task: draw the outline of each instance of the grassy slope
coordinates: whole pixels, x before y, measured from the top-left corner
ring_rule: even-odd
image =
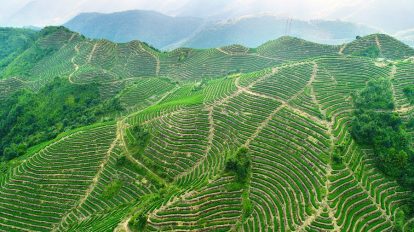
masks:
[[[61,230],[91,230],[110,231],[123,221],[143,215],[148,218],[147,230],[208,228],[212,230],[238,228],[249,230],[255,227],[264,229],[265,224],[281,230],[298,228],[320,230],[326,223],[338,226],[344,230],[353,228],[359,231],[367,229],[366,224],[379,230],[395,226],[399,212],[397,206],[404,206],[397,201],[407,198],[395,183],[388,180],[374,168],[368,155],[355,145],[347,130],[353,107],[349,101],[352,91],[363,88],[366,80],[379,76],[388,76],[391,67],[378,67],[368,58],[338,56],[339,48],[313,44],[287,37],[266,44],[256,49],[245,49],[238,47],[205,50],[179,49],[170,53],[160,53],[138,42],[115,45],[107,41],[92,41],[62,30],[45,35],[37,42],[37,46],[53,47],[53,51],[35,60],[35,65],[18,69],[21,60],[31,60],[31,56],[24,54],[8,67],[9,73],[34,80],[32,72],[46,80],[57,73],[63,77],[72,75],[74,83],[99,82],[109,86],[102,88],[102,95],[124,99],[129,106],[136,104],[140,111],[127,113],[118,119],[117,125],[102,125],[83,128],[68,134],[71,139],[65,144],[66,134],[49,143],[34,148],[26,155],[6,165],[0,179],[0,196],[3,200],[2,209],[10,204],[15,205],[0,215],[0,228],[11,226],[42,231],[55,227]],[[45,221],[44,215],[57,209],[40,207],[45,203],[39,202],[27,207],[23,205],[31,197],[22,193],[16,202],[7,194],[16,188],[39,187],[43,184],[36,179],[38,175],[47,183],[54,184],[55,176],[41,168],[65,162],[71,170],[71,158],[62,156],[59,151],[67,150],[76,159],[90,148],[85,147],[100,134],[109,140],[97,142],[89,152],[99,151],[90,162],[94,170],[86,169],[76,177],[85,181],[80,192],[73,193],[79,198],[63,197],[68,203],[58,215]],[[223,173],[226,152],[236,151],[241,146],[247,146],[253,158],[253,167],[247,191],[234,184],[232,174]],[[129,128],[133,125],[142,125],[151,133],[151,138],[142,157],[130,154],[124,137],[130,136]],[[391,54],[392,58],[403,58],[412,51],[398,45],[395,53],[391,45],[382,45],[382,54]],[[247,72],[278,66],[280,72],[272,74],[270,70],[240,75],[236,74],[214,80],[192,81],[201,77],[215,77],[234,72]],[[158,75],[171,78],[154,84],[168,87],[150,90],[144,77]],[[63,173],[61,183],[70,184],[76,173]],[[20,212],[22,217],[30,218],[25,226],[19,223],[20,219],[9,215]],[[361,48],[357,41],[348,45],[343,53]],[[341,156],[342,163],[331,163],[330,158],[336,152]],[[49,200],[41,189],[33,193],[44,200]],[[109,197],[103,192],[114,185],[118,186]],[[246,213],[246,193],[252,207],[250,214]],[[310,219],[323,217],[329,222],[320,224]],[[270,60],[265,64],[250,64],[258,59]],[[145,96],[134,103],[131,99],[134,95]],[[95,78],[99,74],[109,75],[111,79]],[[160,179],[160,171],[168,174],[170,178]],[[130,86],[132,81],[134,86],[122,92],[123,86]],[[35,176],[26,174],[25,169],[31,169]],[[126,163],[119,164],[120,157],[126,157]],[[191,217],[176,216],[183,212],[188,213]],[[345,191],[339,186],[348,186],[352,191]],[[48,160],[49,156],[56,157],[53,162]],[[373,215],[362,219],[361,214]],[[80,65],[78,72],[72,64]],[[359,197],[357,201],[352,199],[353,194]],[[394,41],[381,37],[380,41]],[[37,204],[41,211],[33,211]],[[170,84],[178,80],[175,88]],[[283,211],[281,205],[285,205],[287,211]],[[286,187],[293,189],[285,192]],[[113,89],[120,90],[109,93]]]

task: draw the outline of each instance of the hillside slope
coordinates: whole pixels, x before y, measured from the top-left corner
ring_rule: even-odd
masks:
[[[103,40],[91,40],[63,28],[47,28],[40,32],[38,40],[10,64],[0,83],[9,90],[1,95],[5,99],[13,99],[13,86],[41,93],[54,80],[62,80],[79,89],[79,95],[83,94],[82,86],[92,84],[99,88],[99,99],[117,99],[123,108],[111,118],[86,126],[66,131],[55,138],[28,149],[25,154],[7,162],[0,162],[0,231],[269,231],[412,231],[414,224],[411,208],[412,191],[386,175],[377,167],[376,156],[370,147],[362,146],[352,136],[349,129],[354,116],[354,92],[364,90],[370,80],[389,79],[395,107],[392,112],[400,116],[411,134],[414,126],[409,127],[414,108],[407,88],[413,84],[414,65],[408,57],[412,51],[387,37],[373,35],[382,45],[381,54],[392,62],[353,52],[370,48],[372,36],[360,39],[343,47],[316,44],[292,37],[282,37],[254,49],[238,45],[202,50],[182,48],[169,52],[159,52],[138,41],[118,44]],[[66,101],[76,101],[76,95]]]
[[[370,56],[374,58],[402,59],[414,56],[414,49],[403,43],[387,35],[381,34],[372,35],[360,38],[350,43],[345,45],[341,50],[344,54],[359,55],[363,55]]]
[[[14,77],[24,81],[29,86],[41,86],[57,77],[65,77],[72,83],[84,83],[97,82],[110,85],[116,81],[126,82],[139,77],[157,76],[170,78],[176,80],[183,81],[206,78],[214,78],[234,73],[256,71],[289,61],[325,55],[337,55],[338,47],[309,43],[289,37],[274,42],[267,49],[266,45],[253,49],[237,45],[211,49],[198,49],[182,48],[167,52],[160,52],[139,41],[134,41],[127,43],[118,44],[105,40],[92,40],[70,31],[62,27],[49,27],[39,32],[39,39],[6,66],[2,75],[3,79]],[[314,49],[311,54],[306,48],[312,48],[313,44],[321,49]],[[274,50],[274,46],[279,46],[282,50]],[[11,93],[12,89],[1,94]],[[289,51],[281,51],[287,47]],[[271,54],[277,51],[277,55]]]

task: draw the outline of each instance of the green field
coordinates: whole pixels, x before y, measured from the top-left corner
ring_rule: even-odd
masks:
[[[61,27],[48,27],[32,36],[36,40],[16,54],[6,56],[14,58],[0,70],[0,99],[18,116],[10,117],[12,113],[0,111],[1,121],[0,137],[12,138],[1,144],[5,153],[18,149],[11,159],[0,153],[0,231],[399,231],[414,232],[414,158],[412,137],[414,133],[414,103],[411,90],[414,84],[414,50],[387,35],[377,34],[361,38],[341,46],[321,45],[290,37],[283,37],[256,48],[246,48],[239,45],[203,50],[183,48],[164,53],[138,41],[118,44],[103,40],[92,40]],[[393,107],[389,109],[374,108],[371,113],[389,113],[395,115],[400,131],[407,134],[407,160],[401,160],[404,173],[395,177],[382,169],[378,148],[362,142],[351,132],[356,113],[362,106],[355,103],[370,90],[369,82],[386,79]],[[49,114],[53,120],[42,120],[43,128],[34,128],[35,137],[25,131],[19,123],[35,124],[41,120],[33,114],[46,115],[52,109],[67,115]],[[33,102],[46,112],[33,111],[23,96],[32,96],[36,99],[48,99],[43,103]],[[77,112],[87,114],[89,118],[76,120]],[[240,163],[234,161],[242,150],[245,156]],[[55,99],[43,98],[46,92],[54,93]],[[54,106],[62,101],[63,109]]]

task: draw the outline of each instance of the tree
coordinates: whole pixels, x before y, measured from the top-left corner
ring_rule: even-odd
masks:
[[[77,85],[72,85],[65,79],[57,77],[38,91],[34,92],[24,89],[17,92],[4,100],[0,102],[0,156],[7,160],[14,158],[25,153],[26,148],[54,138],[60,133],[74,128],[92,124],[100,120],[107,116],[112,116],[121,109],[119,100],[104,101],[100,95],[99,86],[95,84]]]
[[[406,97],[407,97],[411,104],[414,104],[414,85],[410,85],[410,86],[405,87],[403,90],[404,93]]]
[[[411,162],[414,164],[413,152],[411,146],[411,138],[409,133],[405,130],[405,126],[402,120],[398,114],[393,112],[394,106],[390,80],[383,78],[378,78],[368,82],[366,87],[355,96],[354,102],[356,109],[351,124],[351,134],[359,144],[369,146],[373,148],[378,166],[384,173],[391,177],[395,178],[400,181],[412,179],[408,175],[414,175],[408,170],[413,166],[408,164]]]
[[[239,183],[243,183],[244,184],[247,180],[250,169],[251,163],[250,156],[248,152],[248,148],[243,147],[238,150],[236,154],[228,159],[225,165],[225,169],[226,171],[234,173],[236,175],[236,179]]]

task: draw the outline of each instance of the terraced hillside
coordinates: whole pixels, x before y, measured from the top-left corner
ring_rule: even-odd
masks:
[[[379,52],[378,53],[377,56],[382,58],[395,59],[401,59],[410,57],[414,55],[413,50],[409,46],[399,42],[395,39],[386,35],[380,34],[375,34],[361,38],[360,38],[348,44],[344,45],[341,49],[341,53],[358,55],[373,49]]]
[[[408,127],[414,109],[406,88],[413,84],[414,62],[407,58],[414,52],[393,39],[379,35],[373,35],[381,44],[382,59],[368,57],[352,52],[365,47],[371,36],[340,47],[319,45],[287,37],[272,41],[256,49],[246,48],[238,45],[208,50],[179,49],[168,53],[159,52],[142,43],[115,44],[108,41],[90,40],[61,28],[49,28],[36,43],[36,48],[30,48],[7,68],[7,73],[1,81],[2,91],[0,97],[8,98],[14,90],[29,87],[33,90],[57,76],[67,80],[74,85],[97,84],[103,99],[118,99],[123,108],[113,120],[67,131],[53,140],[29,149],[26,154],[10,161],[0,163],[0,231],[394,231],[414,231],[414,220],[412,214],[412,192],[379,170],[375,160],[376,155],[370,147],[360,145],[350,133],[350,125],[354,115],[354,92],[364,89],[369,80],[383,78],[391,80],[396,113],[406,123],[408,132],[413,134],[413,127]],[[29,66],[19,66],[31,53],[47,48],[46,53]]]

